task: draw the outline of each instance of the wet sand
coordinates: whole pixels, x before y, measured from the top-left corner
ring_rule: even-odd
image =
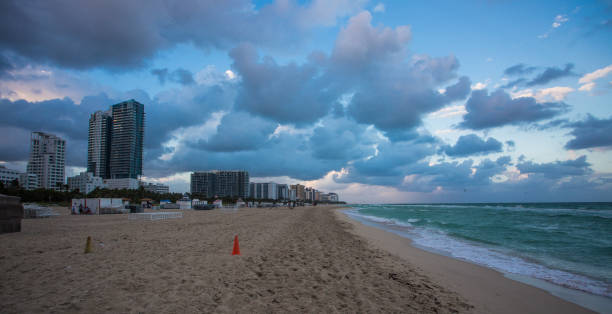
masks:
[[[356,235],[366,240],[371,246],[388,252],[410,264],[417,272],[426,276],[439,285],[458,293],[474,306],[473,312],[480,313],[592,313],[594,312],[552,295],[546,291],[505,277],[500,272],[474,264],[433,253],[412,246],[411,240],[381,229],[365,225],[348,217],[338,209],[336,215],[338,219],[352,225],[351,231]]]

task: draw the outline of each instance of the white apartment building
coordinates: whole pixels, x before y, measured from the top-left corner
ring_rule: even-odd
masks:
[[[71,191],[78,190],[82,193],[88,194],[97,188],[105,188],[107,184],[104,184],[104,180],[100,177],[95,176],[90,172],[82,172],[78,175],[74,176],[67,179],[70,192]]]
[[[165,194],[169,193],[169,186],[157,183],[148,183],[142,182],[142,185],[146,191],[148,191],[160,194]]]
[[[20,172],[15,170],[9,169],[2,165],[0,165],[0,182],[2,182],[5,187],[9,186],[14,180],[19,180],[19,178]]]
[[[65,177],[65,151],[66,141],[54,135],[41,132],[32,132],[30,143],[30,155],[27,167],[27,173],[32,173],[37,175],[38,185],[40,188],[59,190],[64,183]]]
[[[106,185],[108,189],[138,189],[140,185],[138,179],[128,178],[123,178],[119,179],[107,179],[103,181]]]
[[[27,190],[34,190],[39,188],[37,175],[32,173],[21,173],[19,177],[19,182],[21,187]]]

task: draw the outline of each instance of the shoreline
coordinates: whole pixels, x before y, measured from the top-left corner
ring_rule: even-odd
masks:
[[[435,282],[460,294],[475,306],[474,311],[478,313],[591,313],[591,311],[605,311],[605,307],[599,307],[595,304],[589,308],[574,303],[552,294],[543,287],[534,282],[529,278],[520,278],[516,276],[509,276],[496,270],[441,254],[437,254],[415,246],[410,239],[374,226],[365,224],[350,217],[344,212],[347,208],[335,209],[335,216],[341,221],[349,223],[353,227],[351,230],[355,235],[365,239],[369,244],[392,254],[411,264]],[[530,300],[526,304],[523,300]]]

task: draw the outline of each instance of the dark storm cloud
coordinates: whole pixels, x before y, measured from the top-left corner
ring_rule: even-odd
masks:
[[[150,73],[157,77],[160,83],[160,84],[164,85],[165,84],[168,77],[168,69],[166,68],[162,68],[158,69],[152,69]]]
[[[0,116],[0,126],[6,126],[22,128],[27,130],[36,131],[43,131],[53,133],[60,133],[73,139],[82,140],[87,139],[87,132],[89,115],[97,110],[107,109],[96,105],[77,105],[69,98],[55,99],[38,102],[30,102],[23,100],[11,101],[7,99],[0,99],[0,108],[2,112]]]
[[[517,64],[508,68],[504,70],[504,74],[510,76],[521,76],[530,74],[537,69],[535,68],[537,67],[529,66],[525,66],[527,65],[520,63],[522,64]]]
[[[473,92],[465,107],[467,112],[464,116],[464,121],[460,123],[460,127],[477,130],[503,126],[506,125],[514,125],[538,121],[551,118],[567,111],[568,106],[563,103],[537,103],[535,99],[531,97],[524,97],[513,99],[507,93],[502,90],[497,90],[489,95],[487,90],[478,90]]]
[[[170,81],[184,85],[188,85],[195,84],[195,80],[193,78],[193,74],[189,71],[185,69],[180,68],[175,70],[171,72],[166,68],[159,69],[152,69],[150,73],[158,78],[160,84],[165,85],[166,81]]]
[[[8,126],[0,126],[0,143],[0,160],[8,162],[15,161],[22,161],[27,160],[29,152],[29,145],[31,132],[20,127]]]
[[[201,141],[198,146],[209,151],[218,152],[233,152],[251,150],[255,150],[259,148],[264,144],[275,129],[277,125],[270,121],[257,117],[253,117],[244,112],[235,112],[226,115],[222,118],[217,130],[216,134],[211,137],[208,141]]]
[[[453,157],[463,157],[473,155],[485,155],[491,153],[502,152],[502,143],[494,138],[490,138],[486,140],[486,141],[475,134],[468,134],[470,135],[461,136],[453,146],[449,145],[442,147],[442,149],[446,155]]]
[[[401,177],[403,172],[402,169],[407,166],[415,163],[429,156],[435,154],[436,148],[435,144],[424,142],[415,141],[411,141],[384,143],[378,144],[378,153],[371,158],[357,161],[353,164],[352,168],[355,172],[356,177],[373,177],[390,176],[394,177],[399,176]]]
[[[457,83],[446,88],[444,94],[447,97],[448,101],[452,101],[461,100],[465,99],[471,91],[471,81],[468,77],[464,76],[459,78],[459,80]]]
[[[547,163],[536,163],[529,161],[520,163],[516,165],[517,169],[522,173],[541,175],[548,178],[556,179],[568,176],[578,176],[590,174],[594,171],[590,168],[591,164],[586,161],[586,157],[584,155],[574,160],[558,161]]]
[[[605,119],[599,119],[589,114],[585,120],[565,124],[565,127],[574,128],[570,133],[574,138],[568,142],[565,146],[566,149],[584,149],[600,147],[605,148],[612,148],[612,117]]]
[[[0,79],[11,79],[12,77],[11,73],[9,72],[15,68],[11,61],[5,56],[2,54],[0,54]]]
[[[319,66],[310,62],[303,65],[292,63],[285,65],[279,65],[270,57],[264,57],[261,61],[256,50],[252,45],[242,45],[233,49],[229,54],[234,62],[232,66],[242,78],[236,103],[236,107],[261,116],[270,118],[281,123],[293,123],[299,125],[303,125],[312,123],[326,115],[330,110],[333,103],[339,95],[333,91],[329,90],[327,82],[321,78],[321,70]]]
[[[282,133],[274,137],[255,150],[244,150],[229,152],[214,152],[206,150],[201,150],[197,147],[187,147],[179,152],[170,162],[164,162],[157,160],[149,160],[145,167],[160,176],[170,175],[177,172],[184,171],[221,169],[245,169],[253,176],[289,176],[293,178],[304,180],[312,180],[320,178],[332,169],[339,169],[345,164],[346,160],[319,159],[313,156],[308,144],[308,138],[302,135]]]
[[[551,67],[546,68],[545,70],[530,81],[525,84],[528,86],[543,85],[557,79],[569,76],[575,76],[576,74],[572,72],[574,65],[570,63],[565,65],[565,68]]]
[[[336,119],[327,119],[319,126],[314,129],[312,135],[309,139],[309,144],[314,157],[321,159],[340,160],[347,161],[365,157],[374,154],[374,149],[372,146],[376,141],[367,136],[367,126],[354,123],[354,122],[345,118],[338,118]]]
[[[316,25],[333,25],[338,18],[353,13],[363,6],[363,1],[333,3],[329,5],[317,3],[302,5],[294,1],[280,1],[255,9],[251,1],[245,0],[216,1],[212,0],[190,0],[175,2],[160,0],[146,0],[124,1],[118,0],[96,1],[83,1],[71,0],[60,3],[54,1],[34,0],[16,1],[0,1],[0,50],[9,50],[38,62],[49,62],[65,67],[81,69],[103,67],[108,69],[121,70],[142,66],[160,50],[170,48],[180,43],[189,43],[204,48],[226,48],[238,42],[249,41],[276,47],[287,47],[299,41],[299,34]]]
[[[195,83],[194,79],[193,78],[193,74],[189,71],[185,69],[179,68],[172,73],[171,78],[173,80],[178,83],[182,85],[190,85]]]

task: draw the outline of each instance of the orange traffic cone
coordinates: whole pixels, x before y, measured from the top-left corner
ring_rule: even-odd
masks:
[[[240,251],[238,237],[236,234],[234,241],[234,245],[233,248],[232,255],[240,255]]]
[[[91,253],[92,251],[91,237],[89,236],[88,236],[86,241],[86,245],[84,253]]]

